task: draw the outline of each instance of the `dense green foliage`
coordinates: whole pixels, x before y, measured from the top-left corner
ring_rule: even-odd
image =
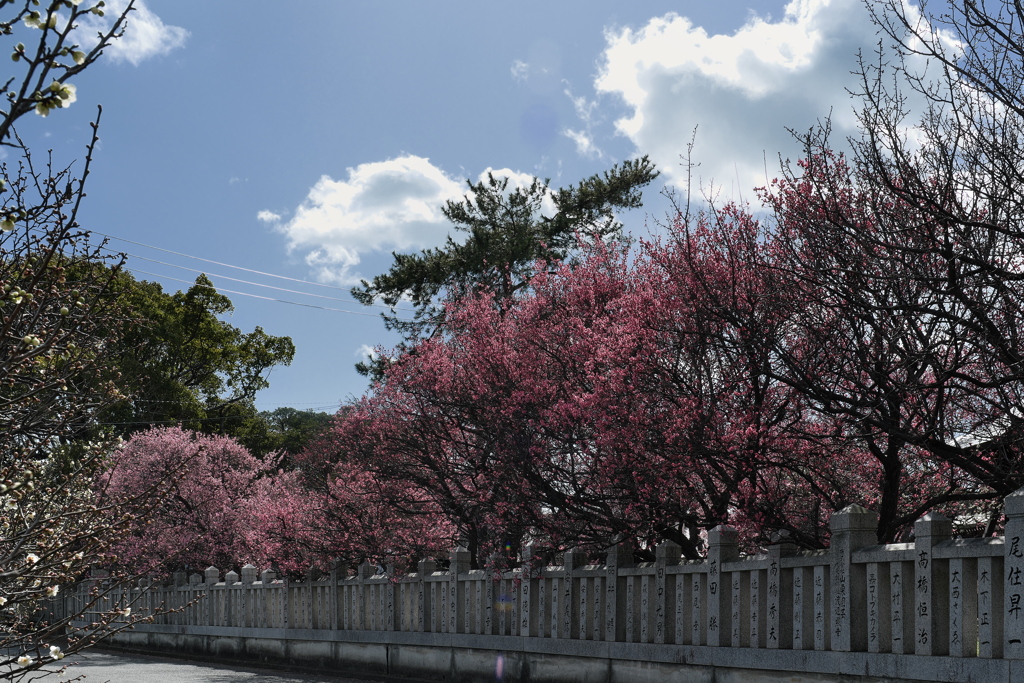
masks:
[[[124,436],[153,425],[180,423],[188,428],[211,433],[236,434],[250,421],[258,419],[254,404],[256,393],[268,386],[267,373],[272,367],[290,364],[295,350],[290,337],[269,335],[260,326],[246,334],[221,318],[234,310],[230,300],[216,291],[206,275],[200,275],[187,291],[167,294],[158,283],[137,280],[127,273],[121,273],[116,284],[120,299],[133,313],[122,321],[120,333],[123,340],[116,355],[122,393],[129,397],[105,412],[102,421]]]
[[[659,175],[651,161],[645,156],[583,180],[577,185],[552,191],[546,182],[535,178],[530,185],[509,191],[509,179],[491,175],[477,183],[467,181],[469,191],[461,201],[448,201],[441,211],[458,233],[466,234],[462,241],[450,236],[443,247],[424,250],[417,254],[394,254],[395,261],[390,270],[353,289],[353,295],[367,306],[379,299],[392,308],[392,315],[383,315],[388,328],[402,332],[408,345],[433,334],[443,326],[444,314],[438,298],[445,295],[458,299],[486,291],[501,305],[528,284],[537,261],[551,264],[569,258],[580,244],[621,238],[622,225],[616,220],[615,211],[641,207],[641,190]],[[395,307],[406,298],[416,307],[412,320],[398,318]],[[381,377],[379,363],[356,365],[363,374]],[[542,208],[547,199],[556,208],[552,216],[543,215]]]

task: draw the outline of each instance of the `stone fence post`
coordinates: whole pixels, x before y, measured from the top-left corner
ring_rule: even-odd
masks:
[[[707,618],[707,646],[728,646],[731,642],[731,608],[730,599],[722,599],[723,587],[730,585],[723,580],[722,564],[739,559],[738,540],[738,531],[733,526],[719,525],[708,531],[707,578],[708,611]]]
[[[223,626],[242,625],[231,623],[236,618],[235,615],[237,601],[235,591],[230,589],[234,589],[239,580],[239,574],[232,570],[226,573],[224,578],[223,607],[223,612],[220,617],[222,627]]]
[[[767,622],[766,647],[770,649],[791,649],[793,645],[793,631],[794,609],[793,584],[795,579],[793,571],[783,573],[781,559],[796,554],[797,546],[787,532],[775,535],[772,539],[772,544],[768,547],[767,600]]]
[[[330,628],[336,630],[342,629],[342,624],[340,623],[339,604],[340,596],[339,581],[344,579],[347,575],[348,567],[347,563],[335,560],[331,565],[329,598],[330,602],[329,611]]]
[[[832,608],[831,615],[831,650],[845,652],[867,650],[866,588],[866,565],[852,563],[852,552],[863,547],[877,544],[878,515],[858,505],[851,505],[835,513],[830,520],[831,535],[830,550],[830,588]]]
[[[470,569],[471,557],[467,548],[458,545],[451,553],[450,558],[449,576],[450,584],[448,597],[449,601],[449,633],[464,633],[465,623],[463,602],[466,598],[466,592],[465,587],[460,587],[458,575],[467,573]]]
[[[609,550],[606,562],[605,609],[606,613],[604,639],[613,642],[621,642],[625,641],[626,623],[626,591],[619,589],[619,569],[633,566],[633,549],[631,544],[623,542],[615,545]]]
[[[915,577],[914,602],[914,615],[915,655],[948,655],[949,616],[948,601],[948,561],[934,561],[934,546],[951,537],[952,521],[940,513],[929,512],[914,524],[915,539],[914,558]]]
[[[586,553],[573,549],[568,549],[563,554],[564,575],[562,581],[562,591],[560,627],[559,638],[582,638],[581,628],[584,621],[580,620],[581,605],[577,604],[580,599],[580,592],[574,586],[574,574],[576,570],[586,564]]]
[[[1024,597],[1024,529],[1024,487],[1007,496],[1004,500],[1005,511],[1007,519],[1005,530],[1004,571],[1004,607],[1002,619],[1004,635],[1003,657],[1010,659],[1024,659]]]
[[[436,608],[432,603],[430,592],[426,579],[436,571],[436,562],[431,559],[421,559],[417,567],[418,590],[417,599],[417,620],[419,632],[430,632],[435,630],[436,619],[431,611]],[[484,631],[489,635],[491,631]]]
[[[671,541],[666,540],[657,545],[655,551],[655,602],[653,631],[654,629],[654,642],[658,644],[671,643],[675,641],[675,608],[677,599],[676,592],[676,580],[668,581],[666,574],[666,567],[670,565],[677,565],[681,557],[681,546]]]
[[[536,590],[533,581],[534,576],[540,577],[543,564],[541,557],[544,549],[542,545],[535,542],[531,542],[523,547],[521,554],[522,561],[520,575],[521,582],[519,615],[520,627],[517,635],[526,636],[534,636],[539,634],[539,605],[540,581],[538,580]]]

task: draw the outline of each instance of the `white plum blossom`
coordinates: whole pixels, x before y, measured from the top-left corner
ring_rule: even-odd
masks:
[[[57,108],[64,108],[77,101],[77,89],[75,85],[70,83],[64,83],[54,80],[48,88],[48,94],[37,93],[36,97],[39,100],[35,106],[36,113],[44,117],[48,116],[50,110]]]
[[[59,592],[59,586],[56,585],[45,588],[45,595],[48,597],[55,597]]]
[[[39,562],[40,558],[39,556],[33,553],[29,553],[26,557],[26,562],[30,564],[35,564]]]
[[[19,666],[23,667],[27,667],[33,664],[34,660],[30,656],[26,655],[21,655],[23,656],[18,657],[16,661]]]
[[[49,651],[50,657],[56,660],[62,659],[65,656],[60,647],[55,645],[50,645]]]

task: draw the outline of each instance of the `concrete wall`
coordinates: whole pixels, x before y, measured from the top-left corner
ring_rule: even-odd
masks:
[[[131,651],[151,653],[162,652],[226,661],[259,662],[279,665],[467,683],[502,681],[508,683],[917,683],[931,680],[955,683],[1014,683],[1024,680],[1024,663],[1004,660],[968,660],[946,657],[900,656],[876,657],[854,653],[773,651],[747,648],[723,648],[577,641],[570,647],[554,647],[551,640],[536,638],[401,633],[313,631],[222,627],[149,627],[144,631],[126,631],[114,636],[111,644]]]

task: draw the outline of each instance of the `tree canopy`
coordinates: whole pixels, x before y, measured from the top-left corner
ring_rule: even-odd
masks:
[[[246,429],[245,422],[259,419],[253,403],[257,392],[269,386],[267,375],[272,368],[291,363],[295,349],[290,337],[269,335],[259,326],[247,334],[222,319],[233,310],[231,300],[217,292],[206,275],[200,275],[188,290],[167,294],[158,283],[137,280],[123,271],[118,275],[115,287],[120,301],[130,311],[117,331],[122,340],[116,358],[122,391],[128,397],[104,413],[104,421],[112,426],[118,434],[127,435],[153,425],[180,423],[186,427],[212,433],[234,434]]]
[[[427,249],[417,254],[394,254],[395,261],[390,270],[353,289],[353,295],[367,306],[379,299],[392,308],[391,315],[383,315],[387,326],[404,334],[407,344],[432,335],[445,324],[440,297],[461,298],[488,292],[498,304],[509,300],[530,281],[537,261],[550,264],[567,258],[580,244],[622,238],[621,227],[614,212],[642,206],[642,190],[659,175],[647,156],[621,164],[569,187],[551,191],[547,182],[536,178],[528,185],[509,190],[510,178],[489,176],[475,183],[467,180],[468,192],[460,201],[449,200],[441,210],[459,236],[449,236],[444,247]],[[400,318],[396,306],[407,298],[416,309],[411,320]],[[371,373],[371,366],[360,363],[358,367],[365,374]],[[545,203],[550,203],[552,215],[544,215]]]

